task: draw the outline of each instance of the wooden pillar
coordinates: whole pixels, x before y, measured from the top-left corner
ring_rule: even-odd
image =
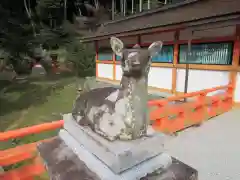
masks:
[[[239,60],[240,52],[240,25],[236,25],[236,31],[234,44],[233,51],[232,68],[231,72],[230,73],[230,82],[232,83],[233,87],[233,94],[234,96],[234,92],[236,88],[237,75],[237,71],[239,64],[240,58]]]
[[[188,48],[186,60],[185,76],[185,81],[184,90],[184,94],[188,93],[188,88],[189,72],[189,62],[191,50],[192,49],[191,47],[192,45],[193,31],[191,31],[191,35],[189,40],[188,38]],[[186,97],[185,99],[184,97],[184,101],[187,101]]]
[[[95,59],[96,69],[95,67],[96,71],[96,79],[98,76],[98,63],[97,65],[98,57],[98,48],[99,50],[98,45],[98,41],[94,41],[95,47],[95,53],[96,51]]]
[[[116,78],[116,57],[115,53],[112,54],[113,64],[113,79],[115,82]]]
[[[174,45],[174,53],[173,62],[172,77],[172,91],[171,89],[172,94],[176,95],[177,93],[176,89],[177,83],[177,69],[176,67],[178,62],[179,56],[179,46],[178,42],[179,38],[179,31],[177,31],[175,32]]]
[[[139,45],[140,47],[141,45],[141,35],[138,35],[137,38],[137,42]]]

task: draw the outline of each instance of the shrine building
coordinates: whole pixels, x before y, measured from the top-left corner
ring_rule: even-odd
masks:
[[[240,0],[188,0],[139,13],[104,23],[95,33],[82,39],[83,42],[94,42],[96,49],[96,75],[97,79],[105,81],[118,82],[121,78],[122,74],[119,59],[112,51],[110,47],[109,40],[111,36],[115,36],[119,38],[124,42],[125,46],[130,48],[137,43],[143,48],[147,48],[152,42],[159,40],[163,41],[164,45],[162,51],[152,59],[152,63],[149,75],[149,89],[178,95],[187,92],[191,92],[223,85],[226,85],[231,82],[234,87],[234,100],[236,104],[240,103],[240,65],[239,61],[240,51]],[[185,89],[186,83],[185,78],[188,77],[187,88]],[[190,47],[190,53],[188,53],[188,47]],[[186,77],[186,71],[188,71],[188,75]]]

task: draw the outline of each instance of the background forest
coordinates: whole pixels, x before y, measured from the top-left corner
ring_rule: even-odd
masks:
[[[30,72],[34,61],[40,62],[48,72],[51,66],[51,57],[56,56],[61,59],[67,64],[71,64],[71,67],[75,67],[75,71],[81,67],[81,71],[76,73],[81,76],[90,75],[94,75],[94,59],[93,48],[89,45],[84,45],[80,43],[79,38],[84,35],[96,30],[101,23],[109,20],[118,18],[149,9],[151,4],[151,9],[164,5],[166,2],[171,3],[170,0],[136,0],[116,0],[113,8],[112,4],[112,0],[17,0],[1,0],[0,5],[0,72],[4,70],[7,67],[11,66],[17,74],[25,74]]]

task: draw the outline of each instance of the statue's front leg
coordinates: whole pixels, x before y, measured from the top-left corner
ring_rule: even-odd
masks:
[[[84,116],[84,111],[82,106],[83,106],[80,101],[76,100],[76,101],[73,108],[72,112],[72,116],[75,121],[79,123]]]

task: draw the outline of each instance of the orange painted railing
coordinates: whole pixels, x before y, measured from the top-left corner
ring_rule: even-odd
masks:
[[[63,120],[59,120],[61,121],[50,122],[52,123],[46,123],[29,127],[23,128],[17,130],[7,131],[9,132],[0,133],[0,141],[5,141],[10,139],[15,138],[23,137],[28,135],[40,133],[46,131],[57,129],[62,127],[63,125]]]
[[[152,121],[152,126],[157,130],[167,133],[171,134],[184,129],[190,126],[200,124],[204,121],[209,119],[213,117],[228,111],[232,108],[233,102],[233,88],[231,84],[225,86],[221,86],[217,87],[196,92],[188,93],[181,96],[171,97],[166,99],[149,101],[148,105],[150,106],[157,107],[150,114],[150,118]],[[218,94],[211,96],[206,96],[210,93],[218,90],[225,90],[225,93]],[[179,101],[187,98],[193,98],[188,101],[182,104],[176,103],[177,101],[181,102]],[[174,104],[170,102],[175,102]]]
[[[3,173],[0,173],[0,179],[3,180],[25,180],[33,179],[34,176],[38,176],[45,172],[45,169],[43,164],[40,160],[36,153],[36,145],[41,142],[36,142],[34,143],[18,146],[17,147],[1,151],[0,152],[0,166],[7,166],[24,161],[29,160],[31,160],[31,163],[19,168],[14,169]],[[0,133],[0,141],[6,141],[10,139],[15,138],[23,137],[28,135],[40,133],[46,131],[54,130],[62,127],[63,125],[63,120],[59,120],[61,121],[50,122],[52,123],[46,123],[39,125],[37,125],[16,130]],[[42,141],[48,141],[49,139],[45,140]]]
[[[152,100],[148,102],[148,105],[155,109],[150,112],[150,118],[152,121],[152,126],[157,130],[168,133],[174,133],[187,127],[194,125],[199,124],[208,119],[212,117],[223,113],[230,110],[232,108],[233,98],[233,88],[231,84],[226,86],[222,86],[210,89],[185,94],[181,96],[174,97],[170,97],[165,99],[157,100]],[[36,146],[39,142],[23,145],[13,148],[1,151],[0,152],[0,166],[6,166],[14,164],[23,161],[27,160],[31,160],[32,163],[19,168],[8,171],[0,174],[0,180],[20,180],[27,179],[25,180],[33,179],[34,176],[38,176],[45,172],[45,169],[36,152]],[[13,138],[17,138],[46,131],[57,129],[63,127],[63,120],[42,124],[11,131],[5,132],[0,133],[0,141],[6,141]],[[206,96],[210,93],[218,90],[225,90],[224,93],[211,96]],[[181,103],[175,103],[187,98],[191,98],[187,102]]]

